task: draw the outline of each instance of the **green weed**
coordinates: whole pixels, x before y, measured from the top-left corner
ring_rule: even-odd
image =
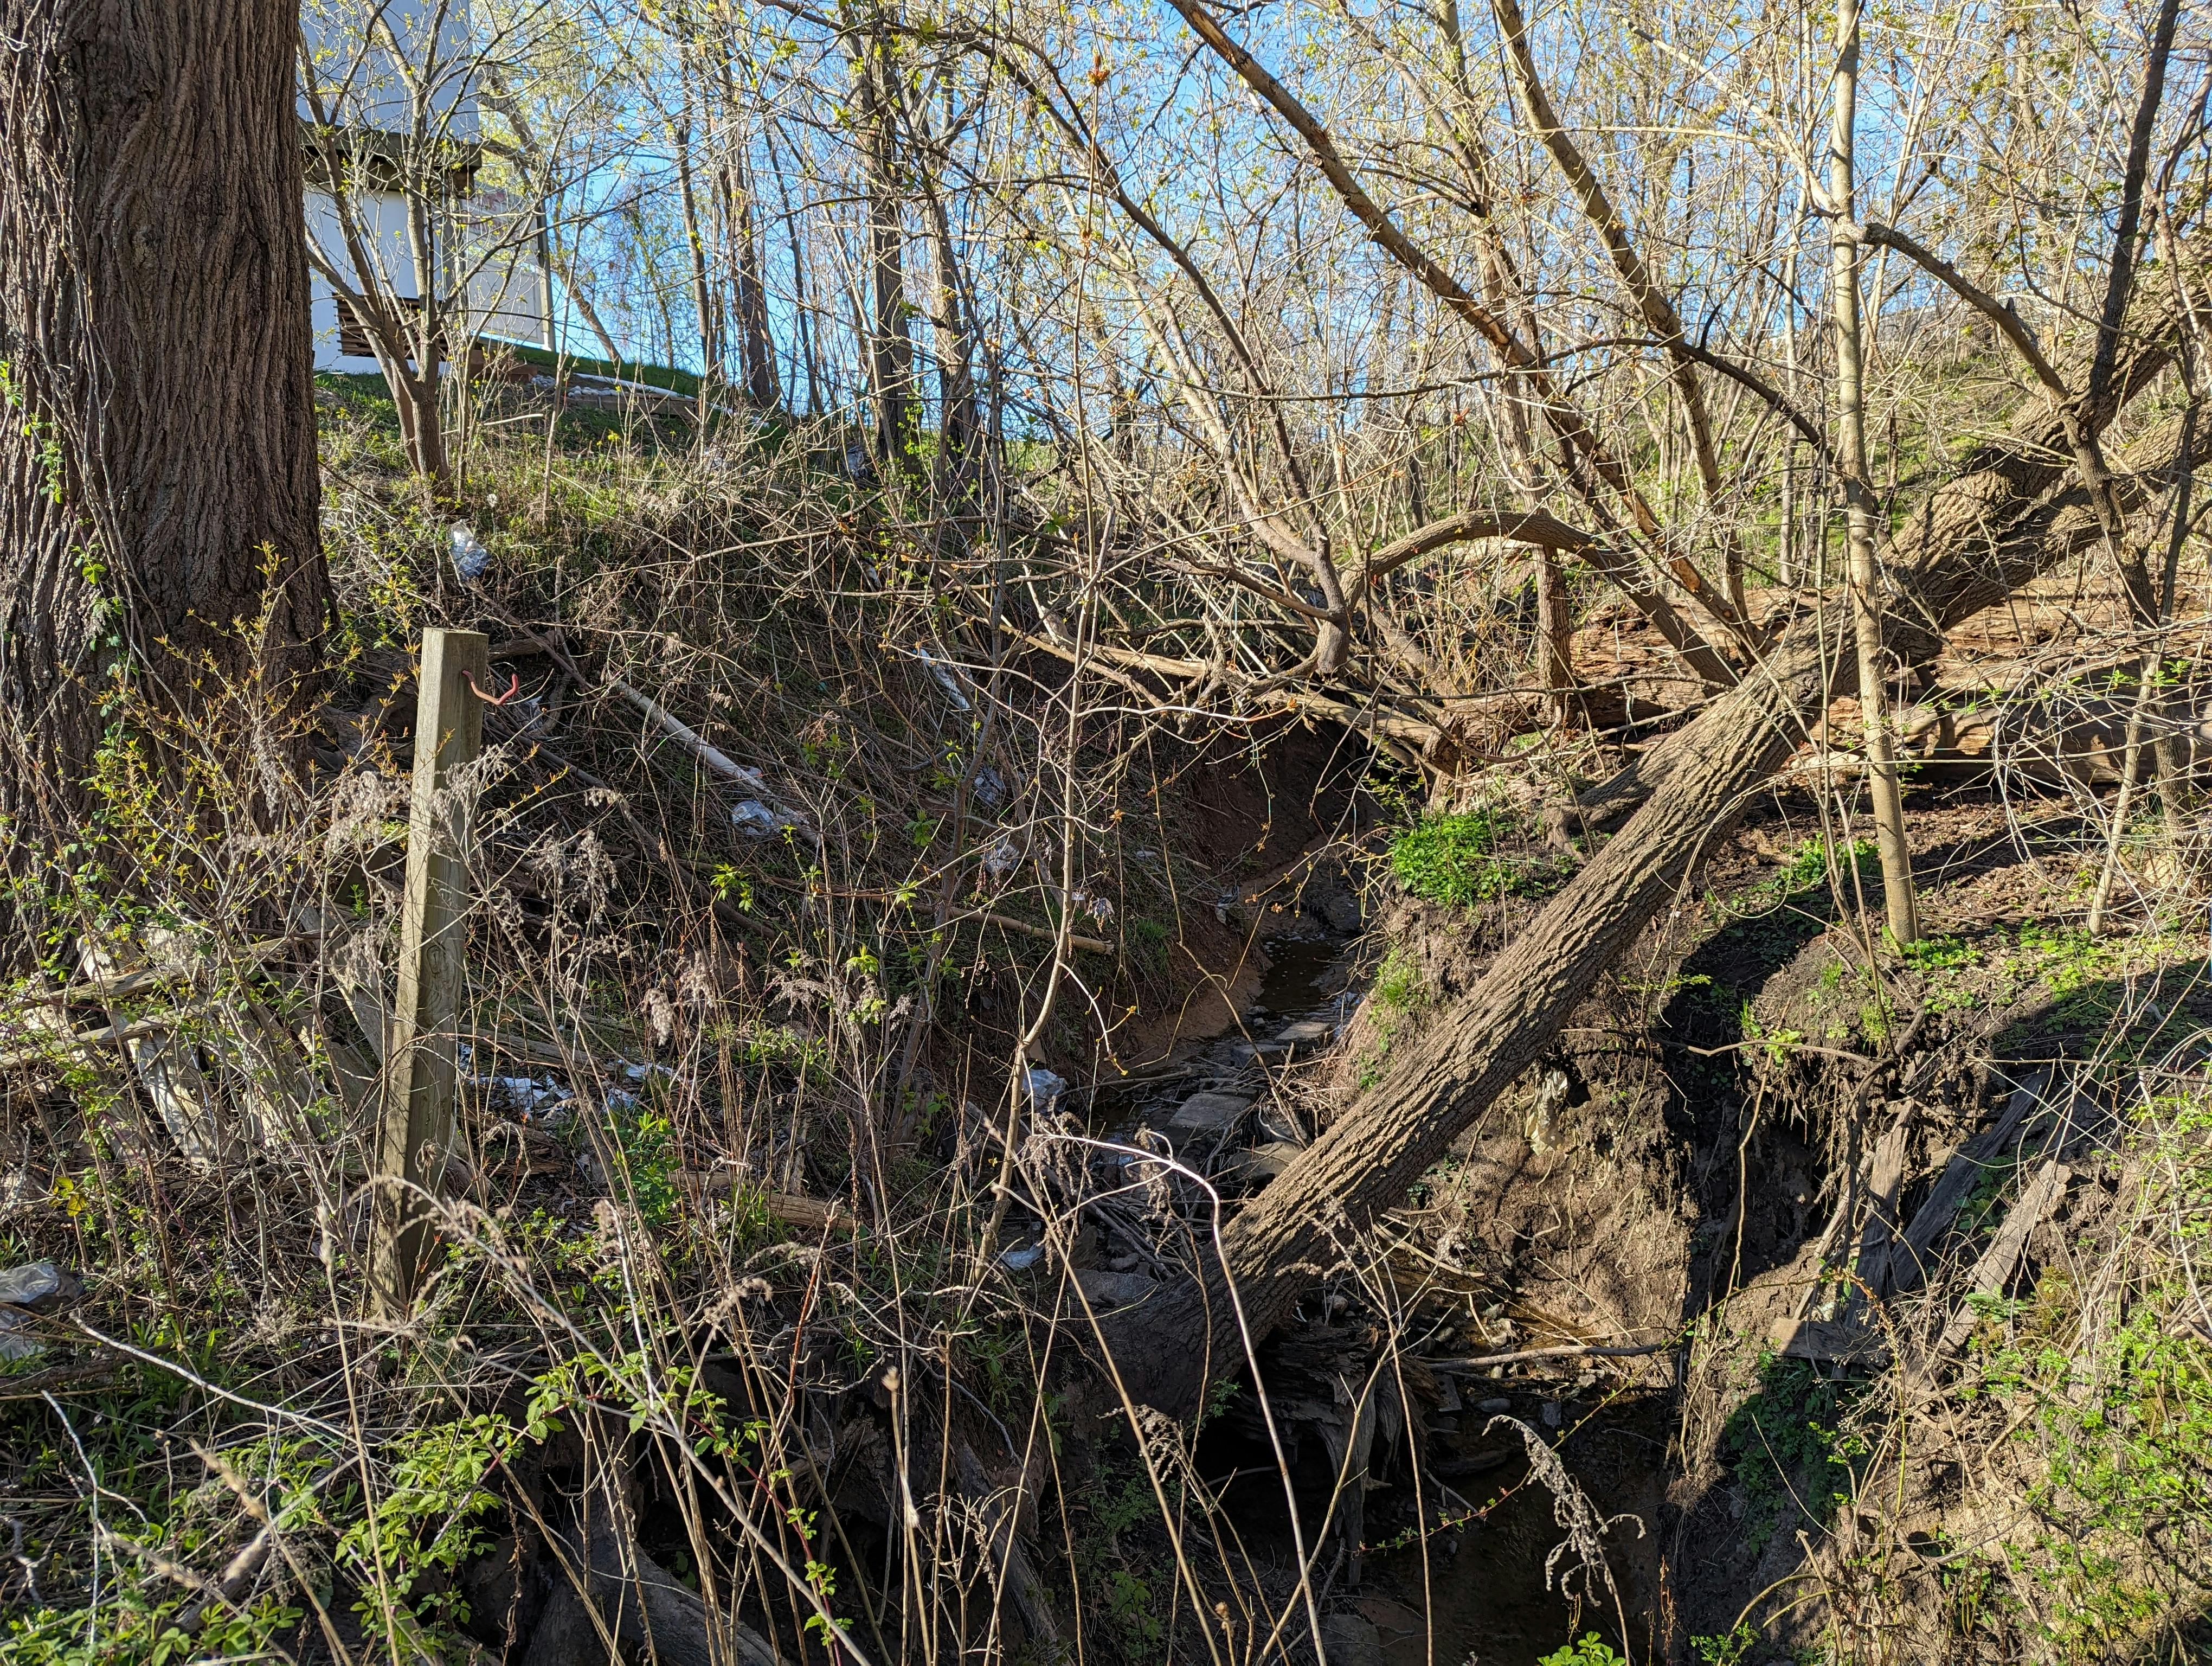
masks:
[[[1358,1086],[1364,1091],[1380,1081],[1382,1063],[1407,1022],[1425,1001],[1427,993],[1416,959],[1401,949],[1393,948],[1377,970],[1369,994],[1372,1009],[1370,1025],[1374,1039],[1359,1058]]]
[[[1854,1460],[1864,1454],[1863,1442],[1840,1430],[1841,1420],[1864,1385],[1824,1377],[1814,1363],[1767,1353],[1758,1364],[1759,1389],[1733,1413],[1723,1427],[1720,1448],[1746,1500],[1745,1547],[1748,1554],[1758,1554],[1776,1533],[1805,1515],[1824,1524],[1844,1498]]]
[[[1756,1641],[1756,1634],[1747,1621],[1741,1621],[1725,1636],[1693,1637],[1691,1640],[1692,1651],[1703,1666],[1739,1666]]]
[[[433,1425],[401,1435],[390,1483],[374,1505],[338,1538],[337,1560],[354,1572],[365,1590],[355,1608],[372,1637],[386,1635],[388,1622],[404,1628],[401,1608],[416,1621],[441,1629],[459,1626],[471,1618],[466,1601],[446,1580],[465,1559],[490,1542],[482,1519],[501,1502],[483,1483],[513,1456],[524,1432],[490,1414],[454,1422]]]
[[[1628,1666],[1628,1662],[1603,1641],[1597,1633],[1592,1633],[1540,1658],[1537,1666]]]
[[[126,1584],[89,1619],[85,1610],[40,1609],[11,1618],[0,1639],[0,1662],[8,1666],[107,1666],[126,1661],[152,1666],[204,1661],[245,1661],[287,1658],[281,1641],[297,1629],[305,1610],[264,1596],[233,1612],[214,1611],[189,1635],[175,1623],[200,1600],[190,1595],[154,1601],[142,1590]]]
[[[1831,867],[1828,847],[1821,838],[1809,838],[1801,842],[1775,871],[1757,883],[1724,899],[1709,897],[1717,918],[1723,923],[1770,914],[1807,892],[1826,885]],[[1843,863],[1856,866],[1863,878],[1876,873],[1877,853],[1873,841],[1858,838],[1840,848],[1837,853]]]
[[[1399,1014],[1409,1013],[1419,1004],[1424,994],[1418,963],[1403,951],[1393,949],[1378,969],[1371,989],[1372,998],[1389,1012]]]
[[[670,1119],[664,1112],[641,1106],[625,1107],[611,1103],[608,1108],[609,1126],[634,1204],[641,1220],[649,1227],[664,1226],[674,1214],[680,1198],[675,1177],[682,1164]]]
[[[1980,1003],[1984,979],[1973,976],[1985,965],[1982,947],[1955,936],[1931,936],[1902,946],[1899,958],[1923,977],[1922,1002],[1929,1012],[1938,1014],[1968,1009]]]
[[[1465,909],[1506,897],[1534,895],[1547,890],[1565,873],[1571,863],[1557,856],[1500,851],[1500,846],[1520,830],[1518,821],[1503,811],[1485,807],[1457,814],[1430,816],[1394,836],[1388,854],[1391,873],[1409,892],[1427,901]]]

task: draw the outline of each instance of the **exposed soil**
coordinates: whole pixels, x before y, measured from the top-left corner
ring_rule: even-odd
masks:
[[[1928,927],[1984,964],[1932,972],[1883,961],[1893,1015],[1876,1014],[1865,991],[1859,891],[1878,884],[1871,867],[1806,880],[1803,849],[1825,831],[1817,803],[1785,785],[1708,858],[1683,897],[1575,1015],[1552,1055],[1485,1113],[1400,1219],[1389,1296],[1348,1280],[1318,1290],[1299,1322],[1263,1355],[1309,1533],[1326,1515],[1344,1444],[1331,1429],[1395,1322],[1404,1438],[1378,1444],[1365,1471],[1361,1555],[1324,1556],[1339,1652],[1353,1660],[1530,1662],[1588,1629],[1642,1657],[1685,1658],[1689,1637],[1726,1635],[1746,1603],[1804,1555],[1792,1521],[1817,1529],[1825,1505],[1782,1505],[1736,1475],[1742,1409],[1776,1392],[1764,1364],[1799,1330],[1823,1261],[1849,1249],[1825,1237],[1863,1152],[1850,1132],[1913,1104],[1909,1174],[1923,1174],[1993,1116],[2022,1073],[2103,1035],[2110,1006],[2094,986],[2063,995],[1996,970],[2008,932],[2065,922],[2084,905],[2085,823],[2073,798],[2011,802],[1987,790],[1917,794],[1911,831]],[[1356,1090],[1373,1059],[1420,1022],[1422,1006],[1466,988],[1535,902],[1507,900],[1472,915],[1399,898],[1376,933],[1425,994],[1407,1011],[1369,999],[1352,1007],[1332,1052],[1267,1081],[1277,1100],[1316,1122]],[[1503,1415],[1543,1432],[1601,1517],[1626,1633],[1605,1601],[1575,1602],[1561,1591],[1554,1506]],[[1205,1449],[1240,1533],[1279,1567],[1291,1556],[1285,1508],[1255,1420],[1230,1416]],[[1467,1370],[1441,1361],[1574,1344],[1655,1349],[1632,1357],[1531,1360]],[[1866,1368],[1823,1364],[1808,1370],[1845,1404]],[[2174,992],[2175,1022],[2212,1020],[2202,979]],[[1270,1021],[1291,1015],[1272,982],[1261,999]],[[1787,1035],[1796,1045],[1764,1048],[1746,1037]]]

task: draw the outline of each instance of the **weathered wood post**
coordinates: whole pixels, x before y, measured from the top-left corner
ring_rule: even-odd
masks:
[[[385,1316],[403,1317],[410,1307],[428,1229],[423,1199],[412,1188],[435,1193],[456,1144],[455,1104],[458,1082],[458,1016],[465,981],[465,871],[473,812],[439,800],[454,769],[477,759],[481,751],[483,705],[471,684],[489,678],[487,638],[479,632],[426,629],[422,645],[410,826],[397,994],[382,1079],[377,1174],[376,1232],[371,1274],[374,1300]]]

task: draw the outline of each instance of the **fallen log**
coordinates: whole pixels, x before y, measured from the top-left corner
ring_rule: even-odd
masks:
[[[1834,599],[1804,613],[1770,643],[1754,670],[1649,756],[1643,806],[1495,960],[1482,982],[1394,1057],[1382,1083],[1350,1108],[1220,1233],[1220,1254],[1201,1244],[1198,1272],[1145,1305],[1141,1321],[1102,1321],[1099,1336],[1132,1394],[1174,1415],[1194,1412],[1210,1381],[1243,1365],[1246,1350],[1286,1316],[1315,1275],[1340,1261],[1350,1240],[1397,1204],[1472,1121],[1538,1059],[1602,973],[1676,894],[1697,861],[1744,815],[1759,788],[1806,739],[1833,699],[1856,686],[1845,609]],[[2026,437],[1935,494],[1891,547],[1893,641],[1925,644],[2101,538],[2085,493],[2061,486],[2063,452],[2052,419],[2024,424]],[[2136,352],[2116,392],[2137,392],[2166,362],[2167,348],[2157,342]]]
[[[1063,1651],[1048,1594],[1029,1560],[1020,1536],[1020,1486],[1003,1489],[994,1485],[972,1447],[963,1440],[958,1447],[957,1466],[961,1490],[981,1516],[986,1543],[1003,1593],[1010,1600],[1027,1630],[1029,1650],[1041,1658],[1057,1658]]]
[[[2002,1298],[2034,1229],[2059,1201],[2071,1177],[2069,1169],[2057,1161],[2047,1161],[2024,1189],[1994,1238],[1968,1274],[1964,1285],[1970,1297]],[[1962,1304],[1946,1325],[1934,1353],[1936,1359],[1954,1351],[1971,1332],[1978,1315],[1971,1299]]]
[[[1937,1238],[1948,1229],[1959,1210],[1984,1175],[2011,1149],[2029,1112],[2038,1108],[2048,1070],[2033,1072],[2016,1087],[1996,1125],[1965,1142],[1948,1162],[1928,1196],[1891,1250],[1885,1287],[1891,1293],[1902,1295],[1917,1289],[1926,1276],[1928,1256]]]
[[[778,1191],[754,1189],[732,1170],[702,1171],[686,1170],[676,1176],[679,1186],[696,1205],[714,1195],[734,1195],[804,1237],[819,1237],[831,1233],[849,1237],[858,1231],[858,1223],[850,1213],[836,1203]]]
[[[1884,1294],[1893,1243],[1898,1234],[1897,1205],[1905,1178],[1911,1124],[1917,1109],[1908,1102],[1906,1109],[1883,1134],[1875,1147],[1864,1190],[1868,1208],[1855,1267],[1860,1286],[1853,1289],[1854,1304],[1863,1299],[1868,1288],[1876,1298]]]
[[[1420,1362],[1435,1371],[1462,1372],[1536,1360],[1591,1359],[1601,1359],[1644,1357],[1680,1346],[1680,1339],[1672,1339],[1648,1344],[1613,1347],[1577,1344],[1547,1347],[1455,1359],[1425,1359]]]

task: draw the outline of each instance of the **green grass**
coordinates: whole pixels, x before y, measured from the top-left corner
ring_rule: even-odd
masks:
[[[643,361],[611,361],[558,353],[538,347],[511,343],[487,343],[488,349],[511,352],[525,362],[553,372],[563,364],[571,374],[616,378],[659,388],[686,397],[696,398],[700,389],[700,376],[679,368]]]
[[[1381,1080],[1382,1065],[1399,1035],[1425,1000],[1428,993],[1416,960],[1401,948],[1393,947],[1377,970],[1370,993],[1373,1042],[1360,1058],[1358,1085],[1362,1091],[1372,1087]]]

